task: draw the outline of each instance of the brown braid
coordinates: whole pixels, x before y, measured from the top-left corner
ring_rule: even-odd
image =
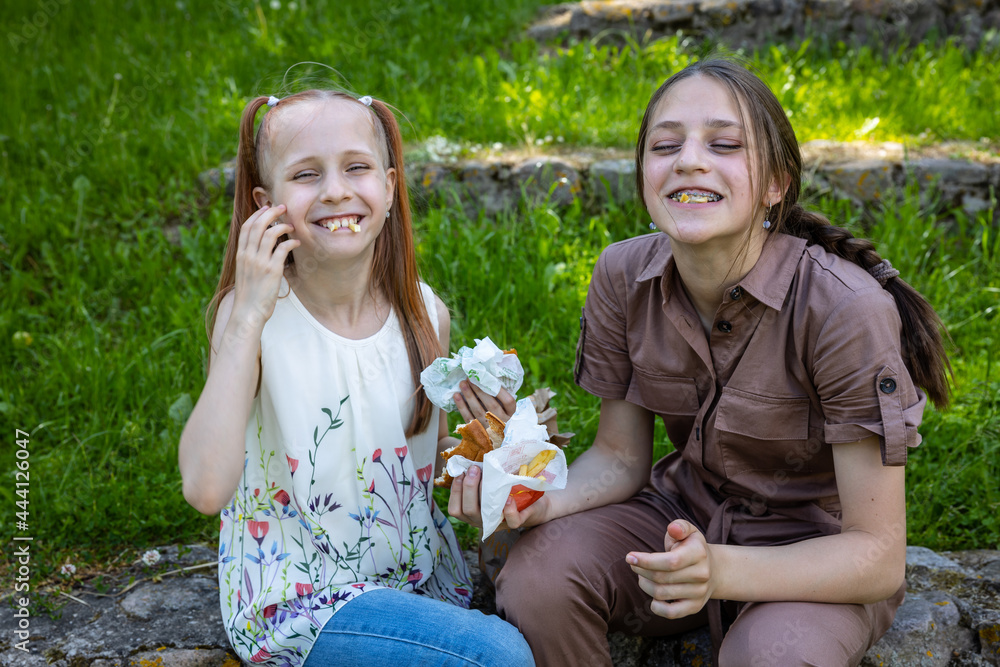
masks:
[[[946,407],[950,398],[947,377],[951,370],[944,347],[942,333],[944,326],[937,314],[922,295],[900,278],[894,277],[887,280],[884,287],[895,299],[902,323],[901,344],[904,361],[914,382],[925,389],[930,400],[939,408]],[[850,261],[869,271],[881,263],[882,259],[871,240],[855,237],[849,230],[832,225],[822,214],[806,211],[799,203],[794,203],[776,223],[775,231],[781,231],[807,240],[807,245],[820,245],[827,251]]]

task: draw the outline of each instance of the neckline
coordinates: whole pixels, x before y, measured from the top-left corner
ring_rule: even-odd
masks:
[[[394,309],[390,306],[389,313],[381,327],[374,333],[362,339],[351,339],[332,331],[316,319],[300,300],[286,279],[282,276],[282,285],[288,292],[287,297],[298,312],[311,326],[324,336],[342,345],[358,347],[370,344],[385,334],[395,322],[396,317]]]

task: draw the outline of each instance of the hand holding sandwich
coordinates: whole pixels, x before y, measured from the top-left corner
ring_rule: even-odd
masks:
[[[460,391],[452,395],[456,406],[466,423],[476,418],[485,426],[487,422],[485,416],[487,412],[492,413],[505,422],[512,416],[516,408],[516,397],[511,394],[505,388],[501,388],[495,397],[490,395],[466,379],[459,384]]]
[[[468,472],[455,478],[452,482],[448,510],[450,515],[473,526],[482,528],[482,520],[480,504],[482,475],[479,467],[471,467]],[[522,511],[518,511],[514,497],[509,497],[503,509],[504,523],[511,529],[538,525],[547,522],[546,513],[549,503],[549,494],[554,492],[547,492]]]

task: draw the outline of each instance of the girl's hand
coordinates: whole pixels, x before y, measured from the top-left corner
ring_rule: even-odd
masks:
[[[653,597],[651,612],[669,619],[682,618],[699,612],[711,597],[715,588],[713,574],[711,550],[702,533],[690,523],[684,520],[675,520],[669,524],[664,540],[665,552],[652,554],[633,552],[626,555],[626,560],[637,574],[640,588]]]
[[[277,298],[286,258],[289,252],[301,244],[297,239],[287,239],[275,247],[278,238],[294,229],[290,224],[276,221],[286,210],[284,204],[273,207],[266,206],[253,213],[241,227],[237,246],[233,313],[232,318],[256,327],[262,327],[272,314]]]
[[[482,519],[480,503],[482,471],[474,465],[464,474],[454,479],[452,484],[448,507],[449,514],[471,525],[482,528]],[[540,524],[545,521],[544,515],[547,504],[546,493],[523,511],[518,512],[515,501],[509,496],[503,510],[504,519],[501,523],[512,529]]]
[[[470,422],[474,419],[478,419],[485,426],[487,425],[485,417],[486,412],[491,412],[505,422],[512,416],[516,408],[516,400],[505,388],[501,388],[497,396],[493,397],[487,394],[468,380],[463,380],[460,384],[460,393],[454,393],[453,398],[459,411],[466,423]]]

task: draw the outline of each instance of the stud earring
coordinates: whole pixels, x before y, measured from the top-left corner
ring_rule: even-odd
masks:
[[[771,226],[771,222],[769,221],[770,213],[772,205],[770,202],[768,205],[768,209],[765,215],[765,219],[763,223],[763,227],[765,230],[769,230]]]
[[[655,223],[651,222],[649,224],[649,229],[653,231],[654,231],[657,229]]]
[[[391,212],[387,211],[385,216],[387,220],[390,216],[390,213]]]

